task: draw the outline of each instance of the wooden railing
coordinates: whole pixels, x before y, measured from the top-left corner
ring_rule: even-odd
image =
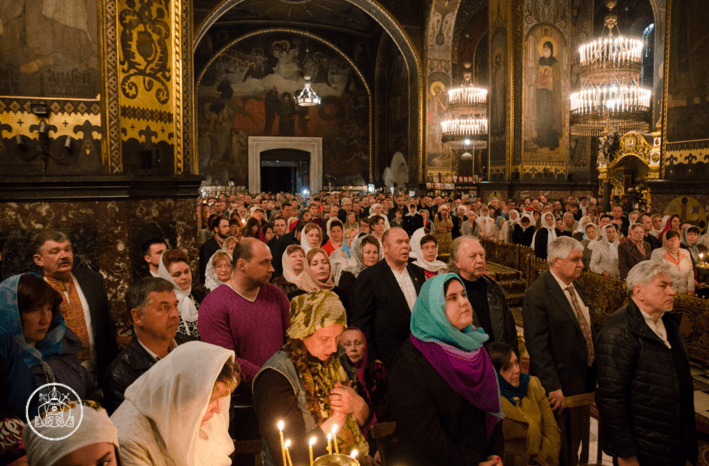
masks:
[[[682,318],[680,328],[685,340],[690,358],[709,366],[709,300],[678,294],[674,298],[673,312],[681,314]],[[611,279],[585,270],[579,280],[587,299],[593,322],[599,329],[606,317],[628,303],[627,287],[624,280]],[[522,272],[528,288],[539,276],[549,269],[548,263],[536,257],[533,249],[518,245],[500,244],[490,241],[483,241],[482,244],[486,252],[486,260],[517,270]]]

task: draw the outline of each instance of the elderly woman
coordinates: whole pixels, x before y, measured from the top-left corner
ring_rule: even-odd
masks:
[[[679,293],[681,293],[693,295],[695,290],[694,271],[689,251],[680,249],[680,233],[672,228],[664,232],[663,241],[663,247],[653,251],[651,255],[651,260],[668,264],[671,270],[670,275],[672,279],[672,287]]]
[[[439,208],[438,213],[434,215],[434,229],[432,233],[436,238],[438,242],[440,250],[444,253],[448,253],[448,248],[452,239],[452,234],[453,222],[451,218],[448,205],[442,204]]]
[[[618,247],[620,243],[617,230],[614,224],[608,224],[603,227],[600,234],[601,238],[593,247],[589,269],[595,273],[603,275],[609,278],[620,278],[620,273],[618,263]]]
[[[584,247],[583,257],[582,260],[585,268],[590,270],[590,265],[594,246],[597,244],[597,240],[599,235],[599,230],[596,224],[592,223],[588,223],[585,227],[585,233],[582,240],[580,242]]]
[[[199,303],[201,303],[205,296],[198,291],[192,289],[192,275],[187,254],[182,249],[171,249],[164,252],[161,257],[159,268],[159,277],[167,280],[172,283],[178,300],[178,307],[180,314],[180,322],[175,340],[179,343],[190,340],[195,340],[199,339],[198,323],[198,315]]]
[[[383,257],[379,241],[374,236],[365,234],[360,234],[353,242],[350,255],[354,263],[342,272],[338,285],[345,296],[353,297],[354,293],[356,280],[360,273],[380,261]],[[351,321],[352,316],[348,314],[348,321]]]
[[[50,382],[58,382],[70,386],[83,400],[97,396],[92,391],[96,383],[80,362],[78,357],[82,351],[87,351],[78,336],[66,326],[64,317],[60,311],[62,296],[41,278],[33,274],[11,276],[0,284],[0,320],[2,324],[0,334],[0,355],[7,365],[9,386],[7,392],[2,392],[22,413],[24,419],[24,409],[30,394],[26,391],[32,387],[43,385]],[[24,363],[24,367],[13,367],[15,362],[19,364]],[[32,373],[34,380],[26,380],[30,373]],[[20,357],[11,357],[14,353]],[[2,405],[7,404],[3,398]]]
[[[426,234],[424,229],[422,228],[415,232],[410,241],[411,248],[411,252],[410,256],[415,259],[414,264],[422,268],[424,272],[426,280],[446,270],[447,264],[437,259],[438,255],[438,245],[436,237],[430,234]]]
[[[116,428],[109,418],[106,411],[97,403],[90,401],[69,401],[65,407],[66,411],[81,416],[81,421],[73,425],[60,426],[52,424],[51,419],[47,426],[39,419],[35,419],[33,423],[34,428],[26,426],[23,433],[24,444],[27,454],[27,465],[34,466],[100,465],[105,466],[113,466],[120,465],[118,433]],[[61,441],[48,440],[63,438]],[[14,463],[19,465],[24,463]]]
[[[390,463],[413,466],[438,464],[453,466],[490,466],[501,463],[504,447],[501,422],[502,410],[496,374],[491,361],[482,345],[490,338],[480,328],[473,328],[473,310],[460,277],[455,274],[448,273],[435,276],[424,283],[411,315],[411,336],[400,349],[388,377],[389,406],[397,425],[395,434],[399,440],[399,449]]]
[[[505,453],[504,462],[505,466],[521,466],[534,465],[555,466],[559,464],[559,455],[561,443],[560,430],[540,380],[536,377],[520,373],[519,355],[516,349],[502,342],[493,342],[487,349],[497,374],[502,398],[502,406],[505,417],[503,424],[505,443]]]
[[[307,223],[302,231],[301,236],[300,244],[306,254],[313,248],[320,248],[322,244],[323,237],[321,228],[317,225],[313,223]]]
[[[480,240],[496,239],[498,232],[494,219],[489,214],[489,209],[486,205],[480,208],[480,215],[477,220],[479,228],[479,236]]]
[[[385,221],[385,231],[390,229],[391,228],[387,215],[383,212],[383,208],[381,204],[377,203],[375,203],[370,207],[369,212],[370,213],[369,218],[373,217],[375,215],[383,217]]]
[[[232,272],[232,257],[230,253],[222,249],[214,253],[208,262],[205,273],[205,283],[195,288],[196,295],[202,295],[202,300],[209,293],[230,280]]]
[[[110,419],[118,429],[118,439],[123,461],[127,464],[159,466],[177,465],[192,466],[226,466],[232,464],[229,457],[235,448],[228,432],[230,395],[240,382],[239,366],[234,363],[234,352],[211,344],[200,342],[189,342],[179,346],[158,362],[126,389],[125,400]]]
[[[337,429],[336,439],[341,453],[348,454],[356,448],[363,457],[370,450],[360,428],[370,421],[370,409],[363,397],[352,385],[358,386],[356,370],[340,361],[346,350],[338,346],[338,341],[346,326],[346,312],[336,294],[325,290],[319,290],[294,298],[291,302],[290,326],[286,333],[288,338],[285,347],[266,362],[253,381],[253,404],[259,420],[260,431],[264,441],[262,456],[265,466],[285,466],[282,459],[277,423],[284,420],[286,437],[292,440],[290,452],[294,464],[308,464],[308,440],[315,436],[314,456],[326,455],[327,440],[326,435]]]
[[[520,214],[516,209],[512,209],[508,211],[508,216],[506,220],[500,220],[500,228],[499,239],[503,242],[509,244],[514,244],[513,239],[515,226],[519,224],[520,220]]]

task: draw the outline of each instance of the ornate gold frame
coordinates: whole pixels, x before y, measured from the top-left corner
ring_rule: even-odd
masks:
[[[615,168],[619,165],[621,161],[630,157],[635,157],[639,159],[649,168],[648,179],[659,179],[660,175],[660,154],[653,150],[653,146],[649,144],[642,134],[635,132],[629,132],[622,136],[619,142],[620,146],[620,150],[616,152],[613,162],[606,166],[600,166],[598,179],[602,182],[613,178],[608,175],[614,172]]]
[[[220,49],[207,63],[195,82],[193,92],[195,103],[197,99],[197,93],[202,79],[206,71],[216,59],[230,47],[244,40],[260,35],[271,33],[288,33],[295,34],[307,37],[325,44],[334,50],[344,58],[356,73],[362,82],[367,92],[369,108],[369,168],[370,174],[373,174],[373,119],[374,113],[372,92],[365,78],[361,71],[356,65],[339,47],[325,39],[306,31],[287,28],[269,28],[245,34],[233,40]],[[199,147],[198,132],[196,121],[193,125],[193,135],[194,147]],[[196,154],[195,158],[198,166],[198,157]]]

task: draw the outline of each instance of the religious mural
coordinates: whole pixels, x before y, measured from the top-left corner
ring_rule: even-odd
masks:
[[[388,165],[395,153],[400,152],[408,163],[412,163],[409,159],[409,76],[407,67],[403,57],[393,41],[388,41],[385,58],[385,75],[384,104],[385,125],[383,143],[384,141],[384,157]]]
[[[688,141],[709,139],[709,56],[706,52],[709,41],[705,27],[709,22],[709,13],[704,0],[672,0],[670,52],[669,95],[667,118],[667,136],[668,142]]]
[[[529,32],[525,46],[524,93],[524,145],[525,159],[532,161],[565,161],[568,138],[567,123],[568,109],[569,75],[567,65],[567,53],[564,36],[554,26],[547,24],[540,24]]]
[[[491,165],[506,165],[507,157],[507,129],[509,84],[508,79],[508,65],[507,20],[508,2],[504,0],[492,0],[490,9],[493,15],[490,19],[491,31],[490,56],[490,90],[488,95],[489,105],[489,137],[490,145],[489,149]]]
[[[94,98],[100,93],[97,33],[97,2],[93,0],[0,0],[0,95],[12,96]]]
[[[363,185],[369,178],[369,96],[363,83],[346,59],[326,45],[295,34],[269,33],[248,38],[223,49],[205,71],[198,86],[199,146],[199,167],[201,175],[209,177],[216,183],[234,181],[235,185],[248,185],[248,137],[255,136],[323,137],[323,174],[336,185]],[[294,96],[303,89],[305,75],[311,77],[313,90],[322,98],[321,106],[301,107],[295,104]]]
[[[442,142],[442,129],[441,124],[445,118],[448,107],[448,97],[446,85],[442,81],[434,78],[446,79],[439,73],[433,76],[428,89],[427,114],[427,166],[431,168],[451,170],[453,161],[451,150],[445,148]]]

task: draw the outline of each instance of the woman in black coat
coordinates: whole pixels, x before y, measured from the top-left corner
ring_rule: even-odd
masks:
[[[422,287],[411,317],[411,336],[400,349],[388,377],[388,388],[390,408],[397,425],[395,435],[399,442],[397,450],[392,454],[391,464],[405,464],[409,466],[492,466],[500,463],[504,450],[501,417],[501,405],[494,367],[482,344],[490,338],[483,331],[472,326],[473,316],[470,301],[466,298],[464,284],[457,275],[449,273],[435,276],[427,280]]]

